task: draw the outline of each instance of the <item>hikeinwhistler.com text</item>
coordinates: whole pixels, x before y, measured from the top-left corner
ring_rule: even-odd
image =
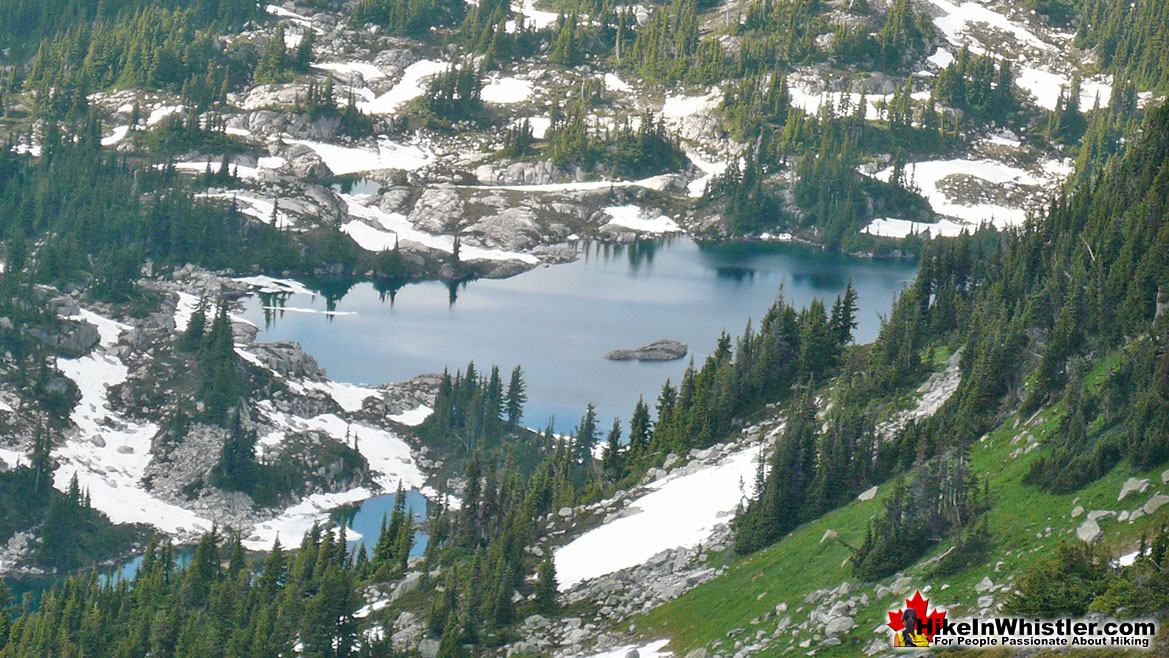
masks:
[[[938,647],[985,648],[1006,647],[1086,647],[1148,649],[1157,633],[1157,622],[1149,620],[1077,619],[1073,618],[1039,619],[1007,616],[1003,617],[930,620],[936,626],[931,645]]]

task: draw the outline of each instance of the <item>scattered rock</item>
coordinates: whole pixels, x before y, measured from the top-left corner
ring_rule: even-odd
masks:
[[[994,586],[994,584],[989,577],[984,576],[975,586],[975,591],[980,593],[992,590]]]
[[[829,620],[824,627],[825,634],[830,637],[835,637],[846,633],[857,625],[852,617],[844,616],[840,616]]]
[[[1096,521],[1091,520],[1087,520],[1079,526],[1076,531],[1078,538],[1082,541],[1089,543],[1095,542],[1101,534],[1101,530]]]
[[[861,501],[866,501],[870,500],[874,498],[878,490],[878,486],[874,486],[864,491],[858,495],[857,499]]]
[[[1080,505],[1076,505],[1073,509],[1071,513],[1071,518],[1077,518],[1085,512],[1084,507]]]
[[[820,541],[821,544],[828,540],[832,539],[836,539],[838,536],[838,532],[832,529],[827,529],[824,533]]]
[[[1144,514],[1151,514],[1158,510],[1161,507],[1169,503],[1169,496],[1159,493],[1157,493],[1150,498],[1141,508]]]
[[[1142,493],[1149,487],[1149,480],[1145,479],[1129,478],[1122,486],[1117,499],[1118,502],[1122,500],[1129,494],[1134,492],[1138,493]]]
[[[909,591],[912,586],[912,581],[909,577],[903,576],[898,578],[891,584],[890,589],[894,592],[900,593]]]
[[[1099,521],[1108,518],[1116,517],[1116,512],[1109,510],[1096,510],[1088,513],[1087,519],[1093,521]]]

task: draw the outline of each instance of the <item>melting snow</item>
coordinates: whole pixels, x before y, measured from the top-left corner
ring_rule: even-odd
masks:
[[[114,127],[113,132],[110,136],[106,137],[101,140],[101,145],[106,146],[110,146],[115,145],[122,141],[128,133],[130,127],[126,125]]]
[[[290,279],[279,279],[264,275],[239,277],[234,280],[250,285],[257,288],[259,292],[266,293],[283,293],[302,294],[312,296],[317,295],[298,281]]]
[[[721,98],[721,93],[716,86],[709,94],[702,96],[687,96],[681,95],[668,97],[663,104],[662,115],[673,118],[681,118],[695,115],[706,111],[715,106]]]
[[[305,140],[286,140],[292,143],[306,146],[316,153],[335,176],[386,169],[417,170],[434,162],[434,156],[420,147],[401,145],[385,138],[379,138],[376,151],[360,148],[342,146]]]
[[[401,413],[389,416],[390,420],[409,426],[416,426],[421,424],[434,410],[426,405],[421,405],[413,409],[407,410]]]
[[[952,44],[960,46],[964,43],[963,36],[969,32],[968,23],[983,23],[1011,35],[1021,42],[1041,50],[1053,48],[1027,29],[1014,23],[1005,16],[976,2],[967,1],[957,5],[946,0],[929,0],[929,2],[942,11],[944,15],[934,19],[934,22]],[[972,46],[971,51],[981,55],[984,50]]]
[[[657,640],[650,643],[642,645],[628,645],[590,656],[589,658],[625,658],[630,652],[634,652],[640,658],[665,658],[675,655],[671,652],[663,649],[669,642],[669,640]]]
[[[817,114],[823,105],[829,102],[839,111],[847,101],[850,114],[858,106],[862,99],[862,95],[858,93],[832,92],[814,92],[793,84],[789,88],[790,105],[796,107],[811,115]],[[866,120],[878,120],[882,118],[884,105],[892,99],[892,95],[870,95],[863,96],[866,104],[865,113]],[[929,100],[929,91],[921,91],[910,94],[913,100]]]
[[[636,513],[613,520],[585,533],[553,553],[561,591],[567,590],[580,582],[640,564],[661,551],[674,548],[696,546],[708,538],[716,525],[728,522],[754,480],[759,447],[751,446],[731,454],[716,464],[685,475],[665,477],[649,485],[652,491],[629,503],[629,509]]]
[[[153,110],[147,119],[147,125],[151,126],[155,125],[172,114],[182,111],[185,107],[181,105],[166,106],[164,105]]]
[[[628,92],[632,91],[632,87],[616,75],[612,73],[606,73],[604,77],[604,83],[607,90],[618,92]]]
[[[883,237],[902,238],[912,235],[923,234],[928,230],[931,237],[948,236],[954,236],[964,232],[970,232],[973,227],[943,219],[935,223],[918,222],[893,218],[879,218],[869,223],[861,232],[871,235]]]
[[[947,50],[939,46],[936,50],[935,53],[927,58],[928,61],[938,67],[943,69],[950,65],[954,60],[954,56]]]
[[[265,10],[269,13],[278,17],[288,19],[303,26],[307,27],[311,25],[311,18],[284,8],[274,4],[267,4]]]
[[[146,523],[170,534],[189,537],[212,527],[212,523],[190,511],[156,498],[142,486],[141,480],[151,459],[150,448],[158,427],[151,423],[140,423],[124,418],[109,407],[108,388],[126,380],[129,371],[119,358],[108,354],[94,354],[74,359],[57,358],[57,365],[63,374],[77,384],[81,398],[70,415],[79,432],[52,453],[60,464],[54,474],[54,486],[64,492],[75,474],[81,487],[89,492],[93,506],[104,513],[115,523]],[[83,309],[80,316],[98,327],[103,348],[113,346],[126,326]]]
[[[612,218],[606,225],[623,227],[641,232],[654,233],[663,233],[678,232],[682,229],[670,218],[664,215],[654,218],[646,217],[641,208],[635,205],[610,206],[603,210]]]
[[[372,64],[364,62],[330,62],[313,64],[313,68],[315,68],[347,76],[359,75],[366,81],[370,81],[386,77],[384,72],[376,66]]]
[[[304,388],[326,392],[347,412],[355,412],[361,410],[366,399],[376,396],[380,396],[380,391],[346,383],[331,381],[318,382],[314,381],[306,381],[302,383]]]
[[[315,494],[295,505],[286,509],[279,516],[254,526],[250,535],[242,543],[249,550],[265,551],[271,549],[275,540],[279,537],[283,537],[283,546],[295,546],[302,536],[310,530],[314,524],[320,524],[328,521],[330,511],[339,507],[359,503],[373,496],[374,492],[364,487],[358,487],[345,492],[335,493]],[[349,539],[357,539],[359,534],[351,530],[347,530]]]
[[[532,82],[512,77],[494,79],[482,89],[481,96],[484,102],[503,104],[508,104],[522,102],[531,96],[532,90]]]
[[[276,211],[276,219],[280,227],[288,227],[292,222],[292,217],[282,209],[277,209],[276,200],[262,197],[243,191],[234,190],[229,192],[201,193],[197,196],[205,198],[231,200],[235,202],[237,210],[241,213],[255,218],[264,223],[272,224],[274,211]]]
[[[688,184],[688,195],[693,198],[697,198],[702,196],[708,183],[711,179],[724,173],[727,167],[727,162],[715,163],[706,160],[694,152],[688,151],[686,154],[692,164],[702,171],[704,175]]]
[[[447,69],[448,64],[431,60],[422,60],[412,64],[405,69],[402,79],[386,93],[370,101],[357,103],[358,108],[364,112],[372,114],[391,114],[398,110],[404,104],[424,94],[423,80]]]
[[[557,13],[553,12],[538,10],[535,6],[535,0],[524,0],[523,4],[518,5],[514,4],[511,7],[512,11],[521,14],[525,17],[527,23],[538,30],[555,25],[559,17]]]
[[[347,233],[366,250],[375,252],[393,248],[398,238],[417,243],[429,248],[451,253],[454,245],[453,236],[430,234],[415,228],[404,215],[397,213],[388,213],[374,206],[365,205],[369,195],[341,194],[341,198],[347,203],[349,215],[378,224],[381,229],[361,221],[350,221],[342,226],[341,230]],[[518,260],[535,266],[540,260],[530,254],[460,245],[460,257],[466,260]]]
[[[916,184],[935,212],[976,224],[990,221],[1000,228],[1022,224],[1026,218],[1026,210],[988,203],[968,204],[951,201],[945,193],[938,188],[938,183],[949,176],[960,174],[967,175],[998,184],[1011,183],[1023,185],[1039,185],[1044,182],[1024,170],[990,160],[965,160],[956,159],[917,162],[906,169],[906,175]],[[888,181],[892,172],[892,167],[875,174],[878,179]]]
[[[523,117],[513,120],[510,125],[515,126],[524,120],[527,120],[532,131],[533,138],[540,139],[544,139],[551,124],[550,117],[540,116],[542,117]]]
[[[6,468],[11,469],[15,468],[24,462],[28,461],[24,453],[20,451],[7,449],[0,449],[0,462],[3,462]],[[7,411],[11,411],[10,407]]]
[[[382,491],[392,491],[400,483],[407,488],[421,488],[425,478],[415,462],[407,443],[392,433],[356,422],[349,422],[330,413],[306,419],[273,410],[269,403],[261,403],[261,407],[270,421],[281,429],[266,435],[260,441],[265,445],[273,445],[284,439],[283,430],[310,431],[324,432],[336,441],[351,445],[356,441],[356,448],[366,459],[371,470],[377,474],[375,480]],[[316,494],[289,508],[275,518],[255,526],[245,544],[250,550],[269,549],[278,534],[294,542],[316,522],[327,521],[329,511],[343,505],[358,503],[376,494],[367,487],[358,487],[345,492]]]
[[[277,169],[285,164],[284,158],[276,156],[277,157],[262,157],[258,159],[256,167],[231,163],[228,164],[228,170],[236,176],[243,179],[255,179],[259,178],[261,171]],[[222,165],[222,161],[214,162],[206,161],[175,162],[174,167],[179,170],[201,173],[209,171],[218,172]],[[270,212],[268,217],[261,219],[270,219]]]
[[[1015,82],[1019,87],[1027,90],[1039,106],[1049,110],[1055,110],[1062,90],[1071,88],[1071,82],[1066,76],[1048,71],[1024,66]],[[1082,80],[1079,107],[1083,111],[1091,110],[1098,101],[1101,108],[1108,106],[1111,94],[1111,84],[1100,80]]]

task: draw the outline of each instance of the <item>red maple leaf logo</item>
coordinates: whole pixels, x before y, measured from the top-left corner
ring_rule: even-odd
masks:
[[[927,614],[929,600],[922,597],[920,591],[917,591],[912,599],[906,599],[905,604],[917,613],[917,618],[921,622],[920,627],[923,634],[931,641],[939,629],[946,615],[945,611],[935,609]],[[904,627],[902,620],[903,608],[896,611],[888,612],[889,620],[888,625],[894,632],[900,632]]]

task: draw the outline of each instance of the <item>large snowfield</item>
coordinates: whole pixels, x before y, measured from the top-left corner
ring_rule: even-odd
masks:
[[[146,523],[172,535],[188,538],[212,527],[212,522],[190,511],[159,499],[144,488],[141,480],[151,459],[151,440],[159,428],[151,423],[138,423],[125,418],[110,408],[109,388],[125,381],[129,372],[120,359],[106,351],[116,344],[121,333],[130,327],[83,309],[75,318],[95,325],[99,330],[101,351],[75,359],[57,358],[57,367],[79,387],[80,399],[70,416],[78,431],[52,453],[59,465],[54,474],[54,488],[66,491],[75,475],[82,490],[89,491],[92,507],[106,514],[114,523]]]
[[[963,175],[984,180],[994,184],[1041,185],[1047,182],[1022,169],[988,159],[976,160],[951,159],[916,162],[905,167],[905,174],[929,202],[934,211],[943,215],[956,218],[975,226],[984,222],[989,222],[1000,228],[1020,225],[1026,220],[1025,209],[990,203],[964,203],[953,200],[939,187],[939,183],[950,176]],[[887,168],[874,175],[877,179],[888,182],[892,175],[892,168]]]
[[[668,476],[649,485],[650,492],[629,503],[630,514],[613,520],[585,533],[554,552],[554,560],[560,588],[564,592],[580,582],[641,564],[662,550],[697,546],[708,539],[716,525],[729,522],[736,508],[754,486],[759,447],[755,445],[739,449],[715,464],[686,475]]]

